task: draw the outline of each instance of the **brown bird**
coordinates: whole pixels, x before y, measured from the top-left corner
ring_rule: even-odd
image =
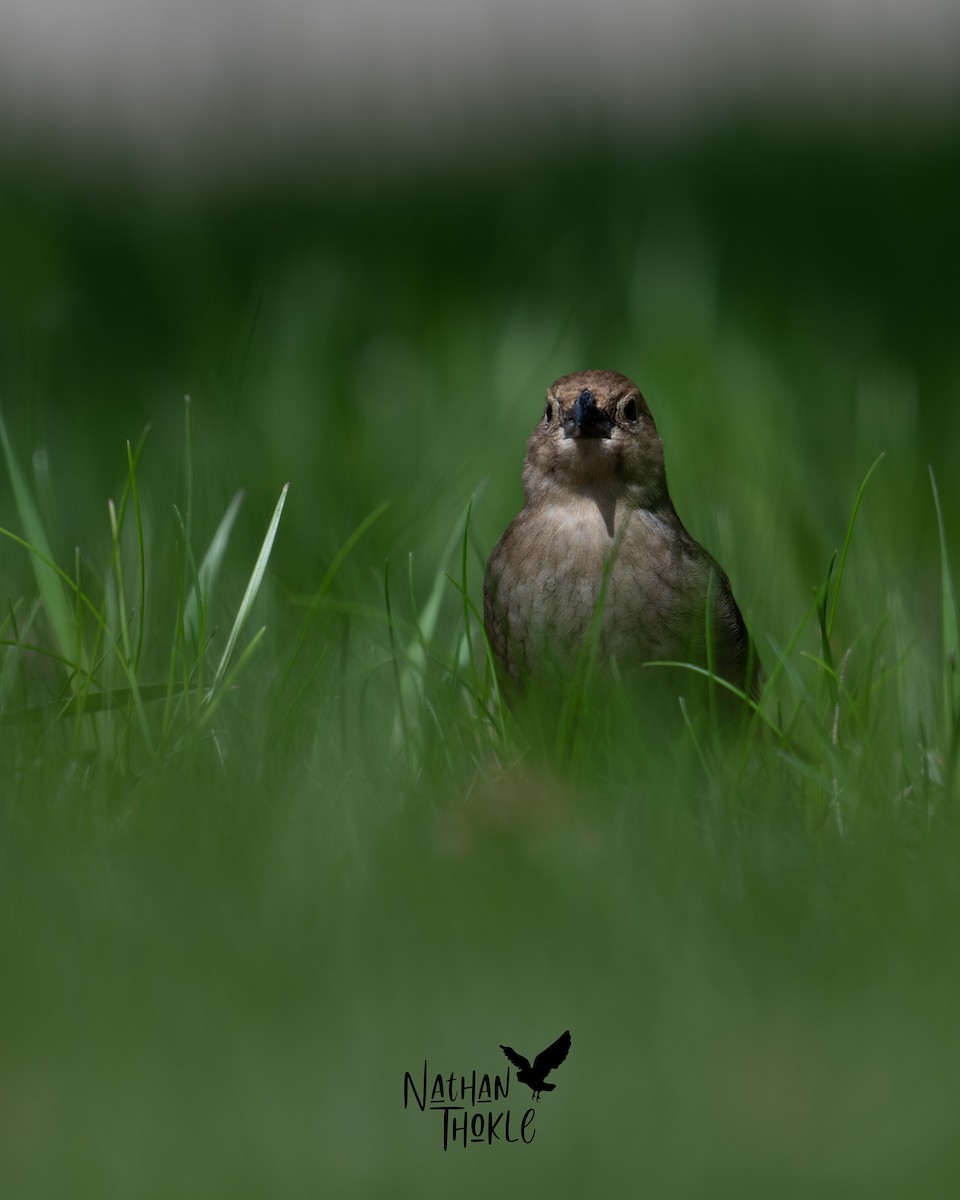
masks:
[[[513,684],[571,666],[595,618],[599,623],[599,654],[624,666],[664,659],[706,665],[737,687],[757,694],[759,673],[746,628],[725,573],[711,555],[688,534],[674,508],[667,487],[662,444],[649,409],[636,384],[620,373],[586,370],[559,378],[548,390],[543,415],[528,441],[523,474],[525,505],[491,552],[484,581],[484,624],[498,667]],[[711,634],[712,652],[707,654],[707,630]]]

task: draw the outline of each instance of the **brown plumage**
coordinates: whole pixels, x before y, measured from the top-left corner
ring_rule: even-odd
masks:
[[[606,578],[599,646],[601,656],[627,666],[654,660],[678,660],[707,665],[707,627],[712,631],[714,670],[735,685],[756,693],[758,673],[744,622],[724,572],[708,552],[688,534],[674,508],[668,492],[661,441],[647,405],[637,386],[628,377],[609,371],[584,371],[562,377],[548,389],[544,414],[529,439],[523,473],[525,504],[492,551],[484,580],[484,624],[498,667],[514,684],[575,662],[594,614]],[[708,595],[711,599],[710,621],[706,615]]]

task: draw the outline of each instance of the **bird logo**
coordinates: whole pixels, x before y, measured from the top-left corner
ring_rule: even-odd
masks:
[[[545,1082],[547,1075],[566,1060],[571,1044],[571,1035],[568,1029],[556,1041],[536,1056],[532,1066],[528,1059],[516,1052],[512,1047],[501,1044],[500,1048],[508,1059],[517,1069],[517,1079],[531,1088],[534,1100],[539,1101],[541,1091],[553,1091],[557,1085]]]

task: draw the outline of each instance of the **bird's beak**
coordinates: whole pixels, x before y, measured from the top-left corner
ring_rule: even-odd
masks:
[[[576,402],[567,412],[564,418],[563,429],[565,438],[575,437],[610,438],[614,422],[605,412],[596,405],[592,393],[586,389],[580,393]]]

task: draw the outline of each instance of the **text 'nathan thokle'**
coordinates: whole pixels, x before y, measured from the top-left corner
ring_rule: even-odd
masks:
[[[509,1106],[511,1075],[509,1067],[504,1075],[480,1071],[439,1073],[431,1071],[425,1058],[421,1073],[405,1072],[403,1086],[404,1109],[408,1110],[413,1103],[420,1112],[432,1111],[440,1116],[441,1142],[444,1151],[452,1145],[492,1145],[496,1143],[531,1144],[536,1136],[535,1124],[537,1107],[527,1107],[519,1116]],[[554,1091],[555,1084],[545,1082],[545,1076],[565,1060],[572,1040],[568,1031],[533,1059],[533,1064],[510,1047],[501,1045],[501,1050],[517,1070],[516,1080],[529,1086],[534,1101],[539,1101],[541,1091]]]

